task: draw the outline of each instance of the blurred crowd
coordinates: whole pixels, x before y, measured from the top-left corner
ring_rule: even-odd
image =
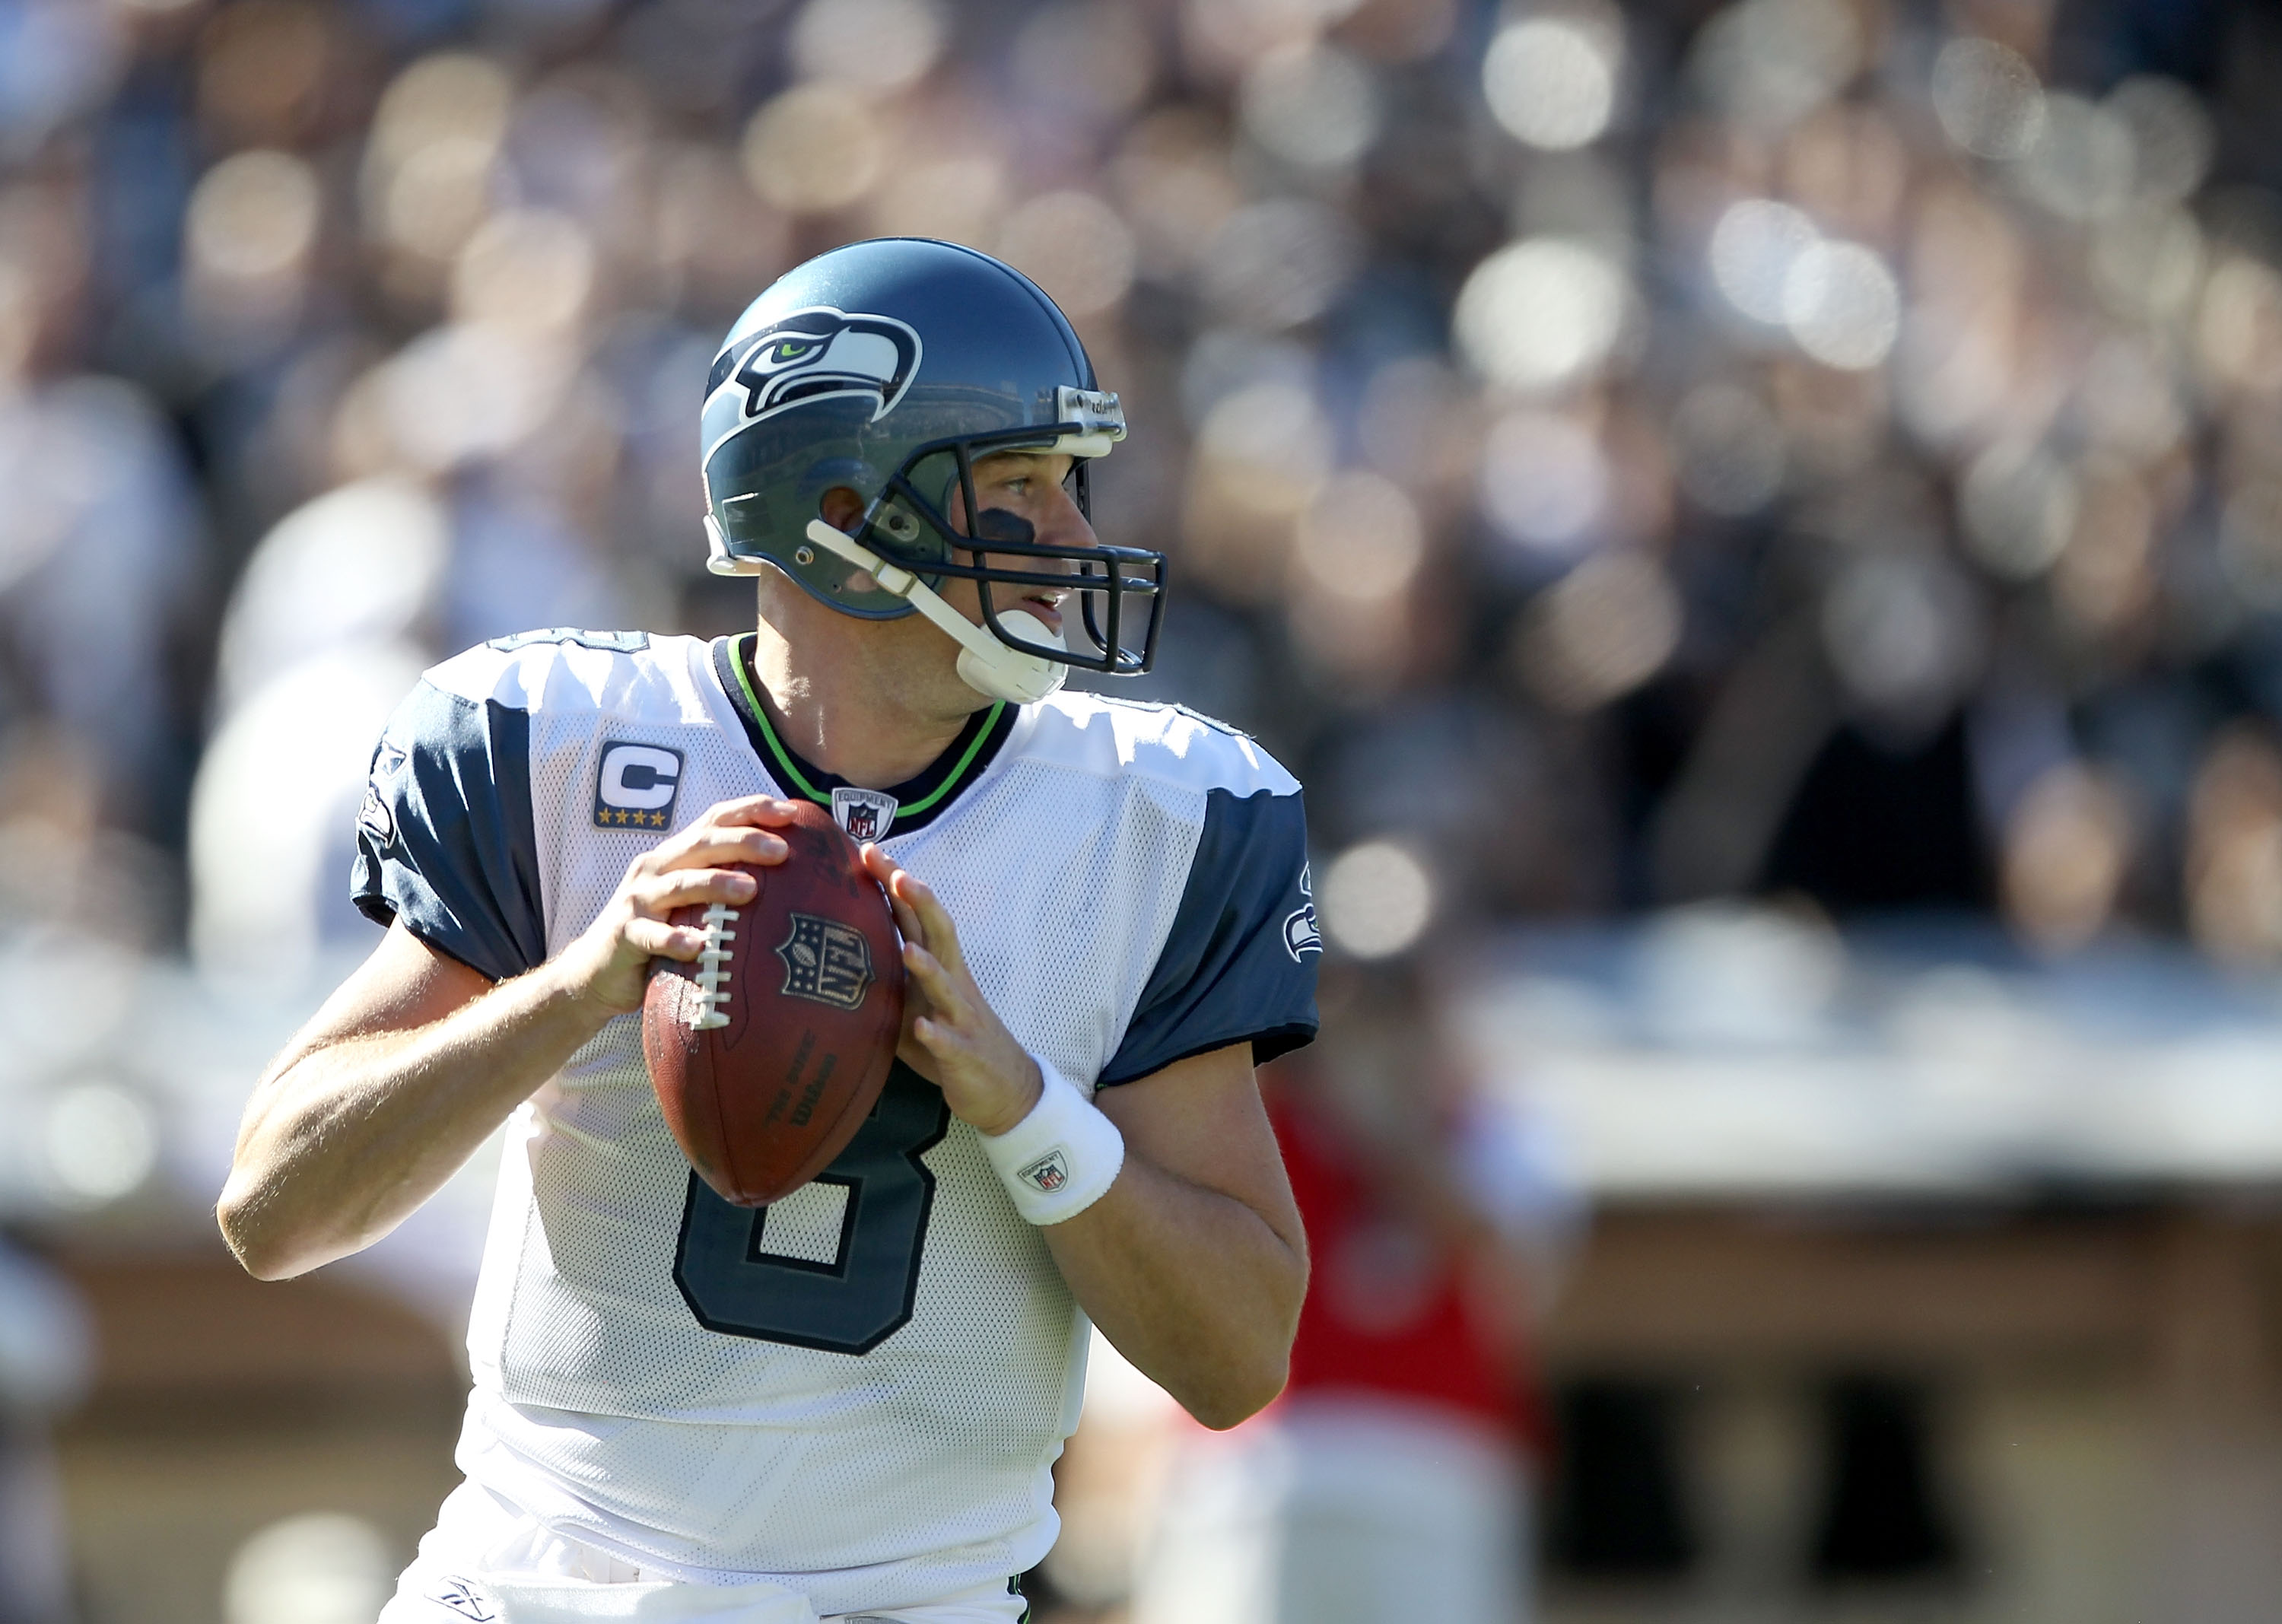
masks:
[[[850,237],[924,233],[987,247],[1029,272],[1068,309],[1136,427],[1095,485],[1104,538],[1169,551],[1176,597],[1160,672],[1138,685],[1256,729],[1308,782],[1326,930],[1354,956],[1400,953],[1440,919],[1610,913],[1752,892],[1800,897],[1835,915],[1894,907],[1999,911],[2035,949],[2066,952],[2115,929],[2184,933],[2228,962],[2282,956],[2282,21],[2219,0],[1678,0],[1660,6],[1409,0],[0,0],[0,908],[80,920],[225,967],[353,936],[341,881],[356,784],[378,721],[423,662],[479,639],[540,624],[725,632],[749,618],[749,589],[703,575],[695,420],[708,360],[732,316],[780,269]]]

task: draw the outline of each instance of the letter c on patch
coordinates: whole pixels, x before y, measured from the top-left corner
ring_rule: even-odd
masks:
[[[664,807],[673,801],[682,765],[679,754],[670,750],[640,744],[618,743],[609,746],[601,762],[597,796],[605,806],[648,812]]]

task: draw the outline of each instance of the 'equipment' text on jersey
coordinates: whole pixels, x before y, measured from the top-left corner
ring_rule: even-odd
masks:
[[[656,1572],[709,1584],[773,1577],[798,1586],[823,1615],[905,1605],[1028,1569],[1053,1542],[1049,1467],[1075,1422],[1087,1328],[1036,1232],[1019,1218],[968,1125],[951,1118],[939,1091],[898,1064],[871,1120],[821,1179],[760,1212],[729,1208],[692,1175],[663,1123],[633,1014],[611,1022],[514,1115],[469,1337],[476,1382],[458,1457],[468,1476],[568,1534]],[[982,711],[928,773],[885,791],[848,788],[802,762],[771,733],[734,642],[559,633],[501,640],[432,669],[380,741],[359,830],[358,905],[497,980],[535,967],[592,924],[634,857],[724,799],[762,792],[823,801],[931,886],[954,917],[978,984],[1019,1042],[1084,1085],[1121,1085],[1194,1053],[1246,1040],[1265,1059],[1312,1034],[1315,943],[1298,784],[1248,739],[1182,711],[1074,694]]]

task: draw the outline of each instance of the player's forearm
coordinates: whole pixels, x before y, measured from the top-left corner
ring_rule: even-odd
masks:
[[[609,1013],[580,996],[571,980],[554,963],[501,984],[439,1021],[415,1030],[345,1038],[299,1054],[265,1078],[251,1103],[217,1215],[225,1237],[249,1271],[262,1278],[286,1278],[361,1249],[388,1233],[447,1180],[511,1111],[596,1032]]]
[[[1129,1153],[1116,1182],[1098,1201],[1075,1217],[1042,1232],[1066,1281],[1094,1322],[1123,1354],[1207,1427],[1230,1427],[1267,1405],[1283,1388],[1308,1272],[1303,1235],[1282,1236],[1257,1210],[1233,1197],[1187,1182]]]

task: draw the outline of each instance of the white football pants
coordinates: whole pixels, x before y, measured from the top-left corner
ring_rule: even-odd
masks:
[[[885,1613],[837,1614],[820,1620],[804,1596],[771,1581],[725,1588],[642,1577],[639,1569],[613,1556],[555,1533],[519,1509],[470,1483],[462,1483],[444,1503],[436,1528],[423,1538],[418,1556],[400,1579],[395,1597],[381,1613],[376,1624],[594,1624],[599,1620],[625,1620],[629,1624],[1016,1624],[1026,1616],[1026,1604],[1001,1581],[925,1605]]]

